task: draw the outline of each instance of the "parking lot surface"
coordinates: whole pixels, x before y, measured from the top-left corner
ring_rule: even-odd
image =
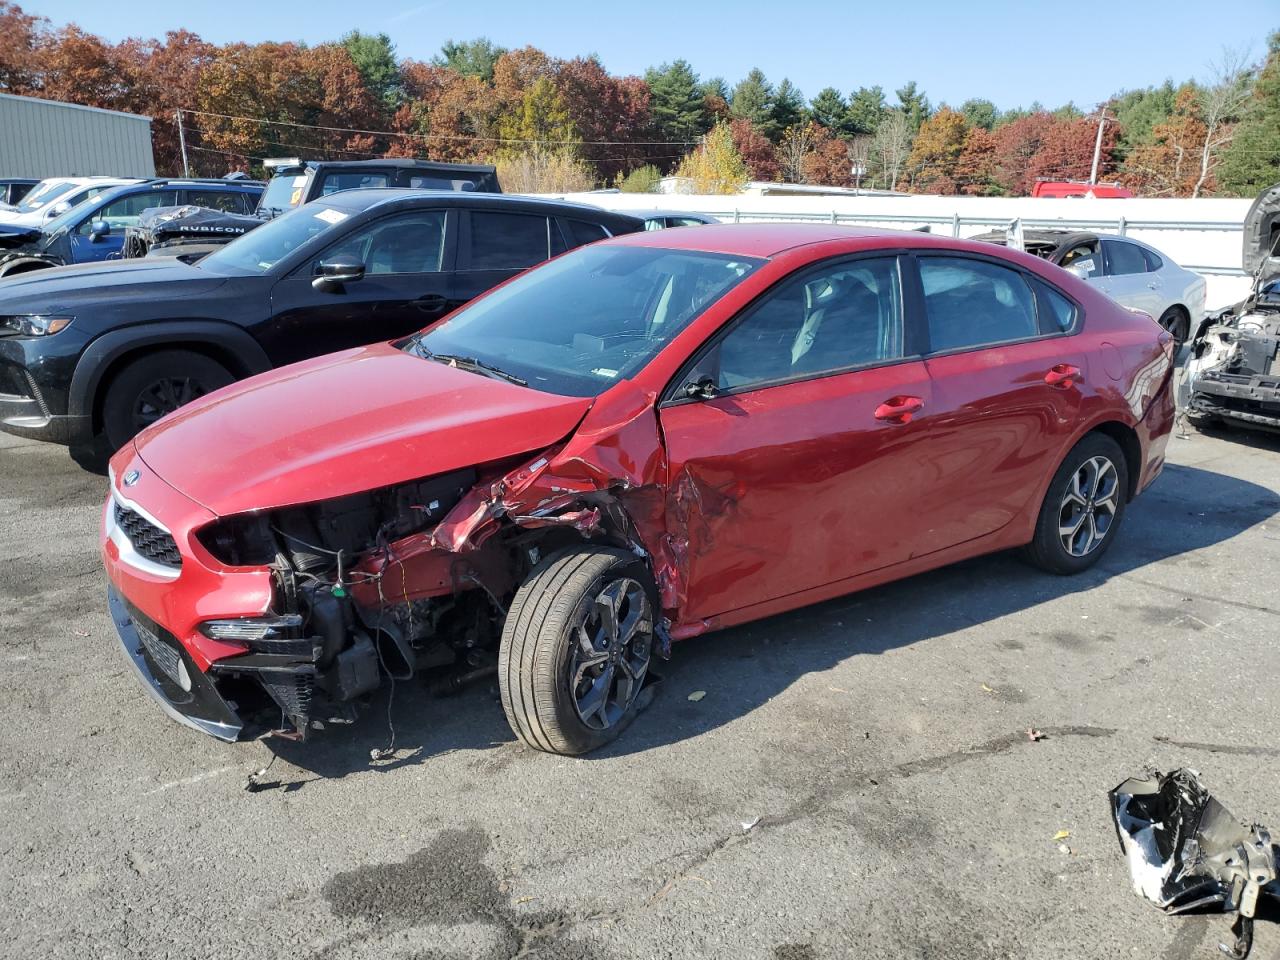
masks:
[[[1096,569],[1075,579],[1051,578],[1000,554],[677,646],[652,705],[612,748],[574,761],[517,747],[490,685],[438,700],[410,681],[394,689],[395,759],[370,762],[389,737],[385,694],[355,727],[334,729],[306,744],[221,744],[167,720],[128,672],[107,614],[95,536],[106,480],[80,470],[60,447],[0,438],[0,635],[5,690],[0,705],[0,957],[620,958],[721,957],[796,960],[831,957],[1212,958],[1229,931],[1223,916],[1167,918],[1132,892],[1108,811],[1107,789],[1148,767],[1192,766],[1236,816],[1280,828],[1280,728],[1273,683],[1280,672],[1280,441],[1237,432],[1170,440],[1170,467],[1128,513],[1119,541]],[[1259,923],[1254,957],[1280,958],[1280,925]],[[259,792],[246,792],[246,778],[276,757]]]

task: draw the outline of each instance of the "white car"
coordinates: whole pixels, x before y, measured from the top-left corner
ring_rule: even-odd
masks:
[[[15,208],[8,210],[0,210],[0,224],[6,225],[39,227],[84,202],[111,188],[141,182],[139,178],[117,178],[101,176],[85,177],[51,178],[42,181],[33,188]]]
[[[1204,313],[1206,285],[1204,278],[1183,268],[1151,246],[1130,238],[1075,231],[1026,229],[1021,231],[993,232],[972,238],[1009,246],[1021,245],[1024,250],[1056,264],[1094,285],[1121,305],[1140,310],[1152,316],[1182,344],[1197,328]]]

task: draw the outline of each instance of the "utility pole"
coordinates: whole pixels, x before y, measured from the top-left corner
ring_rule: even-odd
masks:
[[[1106,110],[1105,105],[1101,110],[1093,155],[1090,179],[1090,185],[1096,185],[1100,160],[1100,152],[1102,143],[1104,126],[1106,119]]]
[[[179,109],[175,111],[183,168],[183,177],[190,177],[189,165],[186,147],[182,115],[182,111]]]

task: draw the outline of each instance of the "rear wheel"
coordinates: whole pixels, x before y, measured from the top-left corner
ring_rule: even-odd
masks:
[[[1024,551],[1025,557],[1033,564],[1050,572],[1066,575],[1081,572],[1097,562],[1113,542],[1124,515],[1129,486],[1127,464],[1122,450],[1114,440],[1104,434],[1094,433],[1085,437],[1070,451],[1049,485],[1038,518],[1034,538]]]
[[[1178,344],[1184,343],[1190,335],[1190,318],[1186,311],[1180,307],[1174,306],[1165,311],[1158,320],[1159,324],[1172,335]]]
[[[535,570],[517,592],[504,624],[499,657],[499,682],[503,709],[514,732],[525,744],[538,750],[567,755],[583,754],[615,739],[636,715],[638,697],[648,671],[653,646],[655,594],[647,567],[629,552],[608,548],[580,547],[551,556]]]
[[[107,387],[102,408],[103,428],[109,447],[113,451],[125,445],[136,433],[189,402],[233,382],[235,377],[219,363],[203,355],[189,351],[167,350],[148,354],[130,363],[115,375]]]

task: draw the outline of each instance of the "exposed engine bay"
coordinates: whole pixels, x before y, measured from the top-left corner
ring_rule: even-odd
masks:
[[[1186,366],[1189,395],[1188,413],[1199,420],[1226,420],[1255,428],[1280,430],[1280,183],[1263,192],[1253,204],[1244,222],[1243,265],[1254,276],[1251,294],[1243,301],[1206,318],[1191,341],[1191,355]]]

